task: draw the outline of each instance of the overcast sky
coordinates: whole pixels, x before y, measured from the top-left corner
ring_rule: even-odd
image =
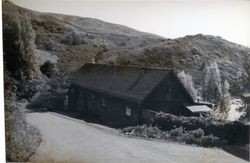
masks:
[[[75,0],[11,0],[12,2],[26,8],[46,12],[60,13],[80,16],[85,17],[97,18],[105,21],[128,26],[138,30],[156,34],[169,38],[175,38],[199,33],[220,36],[230,41],[245,45],[250,47],[250,0],[178,0],[172,1],[166,0],[156,1],[150,0],[142,1],[144,0],[130,1],[121,0],[113,1],[97,0],[93,1]]]

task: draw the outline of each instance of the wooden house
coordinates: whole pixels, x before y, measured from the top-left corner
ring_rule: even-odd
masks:
[[[78,112],[82,117],[94,119],[106,125],[116,127],[121,127],[141,124],[142,123],[148,120],[148,109],[156,112],[160,111],[170,113],[177,115],[182,115],[191,116],[203,111],[207,112],[209,108],[204,108],[206,110],[190,108],[190,106],[199,105],[193,99],[175,74],[172,70],[153,68],[147,68],[128,66],[109,65],[101,64],[91,64],[86,64],[73,74],[70,79],[71,83],[71,86],[69,90],[69,109]]]

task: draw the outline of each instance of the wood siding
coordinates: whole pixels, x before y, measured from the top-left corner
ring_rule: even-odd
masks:
[[[148,109],[156,111],[161,111],[178,115],[188,114],[186,109],[182,107],[184,106],[182,105],[189,105],[193,104],[193,101],[189,98],[191,97],[187,96],[185,91],[171,74],[168,74],[156,87],[150,95],[145,99],[144,103],[143,103],[145,108]]]
[[[114,127],[120,127],[137,125],[140,123],[140,119],[141,109],[139,104],[122,99],[97,92],[87,89],[81,88],[76,86],[72,86],[71,88],[72,90],[68,93],[74,93],[69,95],[72,98],[69,98],[69,107],[76,111],[78,111],[78,114],[83,118],[92,119],[90,120],[95,120],[103,124]],[[126,107],[129,107],[131,110],[131,116],[127,116],[126,113]]]
[[[193,100],[182,84],[173,72],[170,72],[164,77],[162,79],[158,84],[154,86],[151,92],[141,101],[137,100],[133,100],[129,98],[107,93],[86,87],[87,88],[77,85],[72,85],[69,92],[69,106],[70,110],[78,112],[78,115],[86,120],[90,119],[93,121],[98,122],[105,125],[113,127],[117,127],[134,126],[142,123],[143,122],[148,124],[153,115],[145,110],[150,110],[158,112],[160,111],[177,115],[192,116],[192,112],[186,109],[185,105],[190,105],[195,104]],[[144,85],[142,90],[139,89],[140,94],[145,94],[147,87]],[[127,116],[126,113],[126,107],[128,107],[127,112]],[[130,108],[131,110],[131,116],[130,113]]]

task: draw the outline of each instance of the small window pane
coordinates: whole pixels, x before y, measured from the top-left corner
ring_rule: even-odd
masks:
[[[74,94],[75,93],[73,88],[71,88],[70,91],[71,94]]]
[[[101,104],[102,102],[102,107],[106,107],[106,103],[104,98],[102,98]]]
[[[169,102],[171,99],[171,88],[168,88],[167,95],[166,93],[166,98]]]
[[[130,107],[126,107],[126,116],[131,116],[131,111],[132,111]]]
[[[95,95],[92,94],[91,97],[91,102],[94,103],[95,101]]]

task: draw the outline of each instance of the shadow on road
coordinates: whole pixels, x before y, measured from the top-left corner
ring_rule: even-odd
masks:
[[[246,146],[225,146],[221,148],[226,152],[231,154],[239,158],[243,159],[247,161],[249,161],[249,145],[244,145]]]

